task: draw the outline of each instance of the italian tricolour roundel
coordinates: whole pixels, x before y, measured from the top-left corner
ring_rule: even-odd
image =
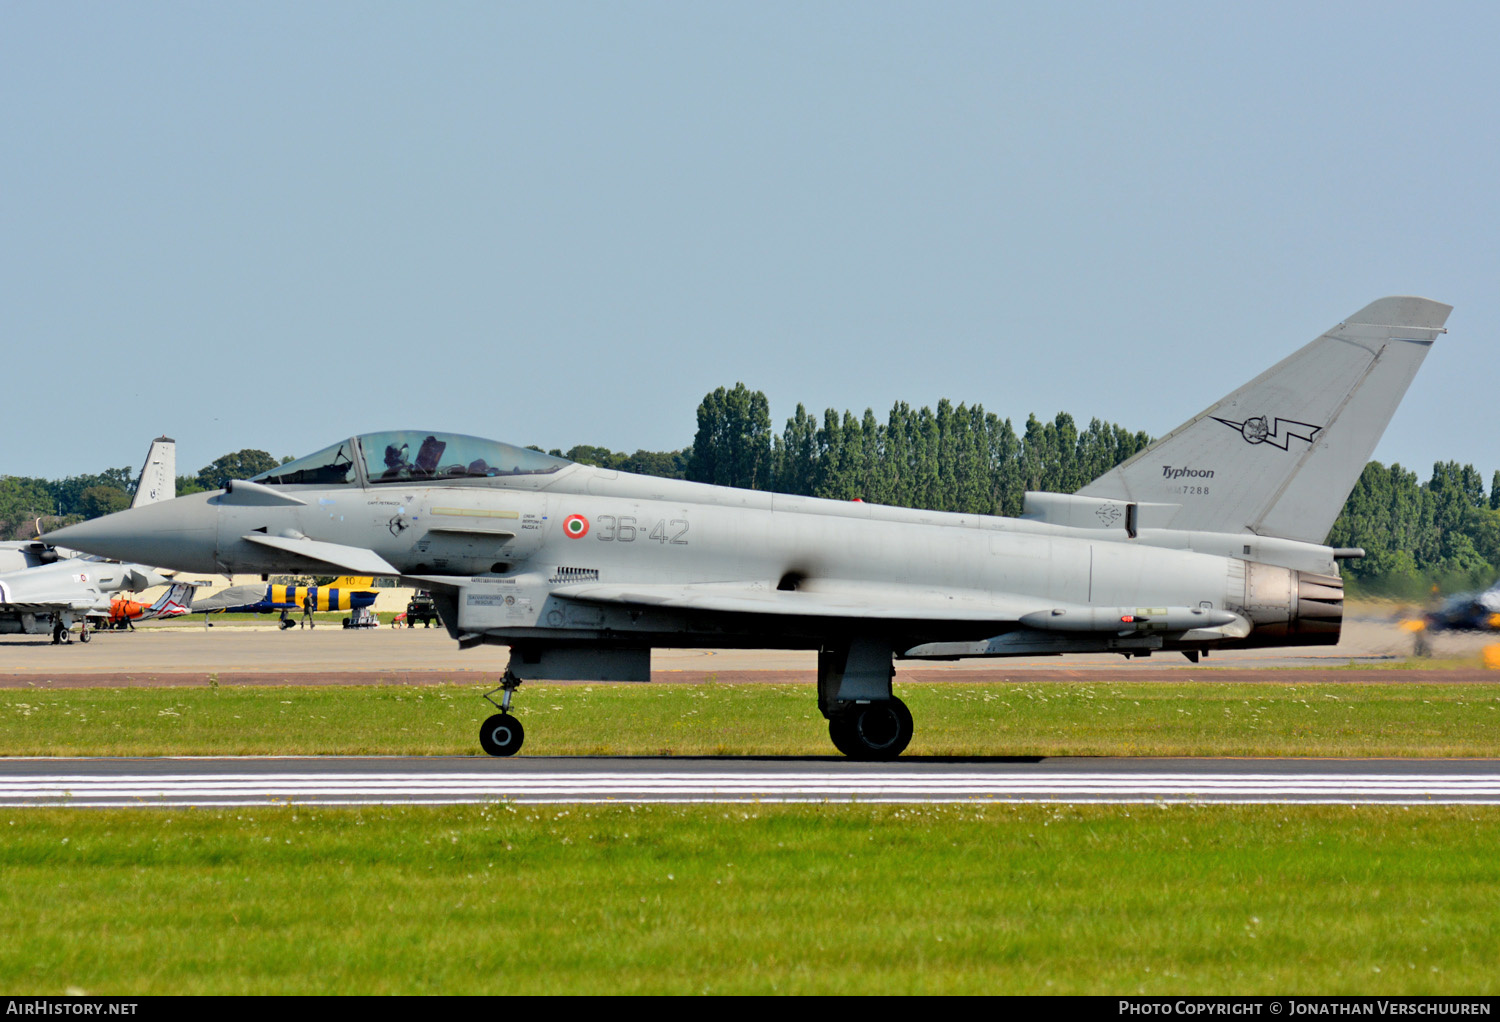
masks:
[[[570,538],[581,538],[589,532],[589,523],[586,517],[574,513],[563,520],[563,528],[566,535]]]

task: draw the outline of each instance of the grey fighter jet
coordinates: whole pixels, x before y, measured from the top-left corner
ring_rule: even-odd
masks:
[[[122,591],[139,591],[171,581],[146,565],[114,562],[95,556],[79,556],[75,551],[57,546],[54,533],[40,540],[0,545],[0,633],[51,634],[54,643],[70,642],[72,624],[78,623],[81,641],[90,641],[89,621],[101,625],[110,618],[111,594]],[[151,443],[131,507],[137,509],[175,497],[175,440],[161,436]]]
[[[462,647],[493,643],[511,648],[497,713],[484,722],[479,743],[492,755],[512,755],[524,740],[520,722],[507,711],[522,680],[648,681],[654,647],[817,648],[817,696],[835,747],[853,758],[897,757],[913,736],[912,716],[891,688],[894,660],[1114,651],[1129,657],[1178,650],[1192,660],[1219,648],[1333,644],[1340,637],[1343,591],[1336,560],[1361,554],[1322,543],[1384,428],[1452,309],[1424,298],[1394,297],[1377,300],[1074,495],[1028,493],[1022,519],[926,511],[736,489],[594,469],[503,443],[437,432],[395,431],[357,436],[218,492],[194,495],[69,527],[54,537],[86,550],[196,571],[397,575],[433,593],[444,624]]]

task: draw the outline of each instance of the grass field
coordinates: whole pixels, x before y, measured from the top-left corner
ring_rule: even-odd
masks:
[[[799,806],[537,807],[496,804],[475,807],[186,811],[6,811],[0,853],[0,987],[11,993],[542,993],[1459,993],[1500,993],[1500,813],[1466,808],[1318,807]]]
[[[496,803],[481,806],[182,810],[0,810],[0,988],[12,993],[695,993],[1500,994],[1500,815],[1493,808],[1358,806],[533,806]],[[1290,671],[1277,683],[898,684],[919,725],[910,755],[1115,755],[1494,756],[1500,753],[1500,684],[1301,684]],[[74,755],[475,753],[477,724],[490,710],[474,686],[202,687],[0,692],[0,755]],[[811,685],[524,686],[518,700],[531,754],[832,754]]]
[[[1286,682],[1245,684],[1155,683],[897,684],[918,724],[908,755],[1357,756],[1488,757],[1500,756],[1500,684],[1298,684],[1288,671]],[[0,694],[0,755],[477,754],[478,724],[492,710],[474,686],[222,687],[207,684],[191,688],[8,690]],[[519,692],[516,709],[527,729],[526,755],[821,755],[833,753],[811,686],[753,684],[549,686],[529,683]]]

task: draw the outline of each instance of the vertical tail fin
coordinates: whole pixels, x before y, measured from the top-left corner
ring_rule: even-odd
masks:
[[[1079,495],[1178,505],[1169,528],[1221,532],[1242,532],[1322,543],[1435,338],[1442,330],[1452,306],[1417,297],[1388,297],[1377,300],[1081,490]]]
[[[164,436],[154,440],[151,445],[139,479],[131,507],[138,507],[148,504],[173,499],[175,495],[175,440]]]
[[[142,615],[153,617],[169,617],[186,615],[191,612],[196,586],[188,583],[174,583],[149,607],[149,615]]]

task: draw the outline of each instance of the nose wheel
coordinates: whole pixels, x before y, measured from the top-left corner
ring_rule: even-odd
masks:
[[[515,689],[523,682],[508,670],[499,687],[485,694],[484,698],[501,711],[485,719],[480,730],[480,744],[484,751],[491,756],[503,757],[514,755],[521,747],[524,741],[524,728],[519,720],[508,712]],[[502,701],[496,704],[492,697],[495,692],[503,692]]]
[[[513,755],[520,749],[524,740],[524,728],[517,718],[507,713],[494,714],[485,720],[480,730],[480,744],[484,751],[491,756],[502,757]]]

